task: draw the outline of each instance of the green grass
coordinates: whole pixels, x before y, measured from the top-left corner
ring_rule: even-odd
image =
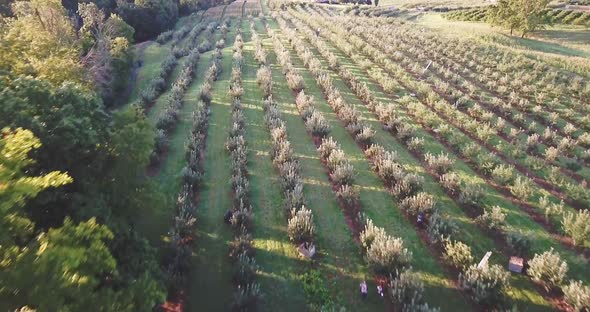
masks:
[[[421,14],[416,20],[418,26],[424,26],[447,35],[455,36],[461,38],[483,38],[487,41],[502,47],[513,49],[522,52],[534,52],[541,55],[567,57],[582,57],[586,58],[590,57],[590,49],[587,44],[590,39],[590,32],[582,28],[574,28],[570,26],[556,26],[529,35],[530,38],[520,38],[520,34],[516,33],[512,36],[508,36],[508,32],[483,22],[472,22],[450,21],[444,18],[441,14],[435,13]]]
[[[222,69],[217,81],[213,85],[213,96],[204,161],[204,168],[205,172],[202,184],[197,196],[197,231],[196,246],[193,258],[193,269],[188,279],[187,302],[186,311],[225,311],[229,309],[233,290],[231,282],[232,267],[228,257],[228,245],[233,236],[231,231],[223,221],[223,215],[232,205],[230,181],[230,159],[225,147],[230,121],[230,99],[227,93],[232,61],[232,45],[235,35],[235,27],[231,26],[226,39],[226,46],[223,50]],[[208,68],[201,68],[197,74],[200,78]]]
[[[269,133],[265,125],[263,112],[261,107],[262,99],[262,94],[256,83],[257,64],[253,58],[253,45],[250,39],[249,23],[245,20],[242,24],[245,62],[242,71],[243,86],[246,91],[242,97],[243,108],[246,122],[246,142],[248,146],[248,167],[250,175],[251,199],[254,211],[254,242],[256,250],[256,260],[260,267],[258,278],[264,295],[264,299],[260,307],[260,311],[275,311],[279,305],[283,311],[304,311],[306,304],[303,288],[297,277],[309,266],[309,262],[300,260],[294,246],[288,239],[286,227],[287,221],[283,208],[283,197],[278,175],[269,153],[271,146]]]
[[[325,102],[322,93],[309,72],[305,71],[299,71],[306,83],[306,93],[314,96],[316,100],[316,106],[328,120],[332,127],[331,136],[340,143],[342,149],[346,154],[358,173],[355,181],[360,187],[360,198],[365,213],[379,226],[384,227],[389,234],[403,238],[407,247],[413,252],[413,265],[416,270],[421,272],[426,288],[426,296],[431,304],[454,309],[456,311],[469,309],[464,300],[457,291],[452,289],[451,283],[444,274],[442,268],[421,243],[412,225],[408,223],[394,203],[391,195],[386,192],[381,181],[373,172],[361,149],[357,145],[336,117],[329,105]],[[301,62],[292,52],[292,60],[295,67],[303,67]],[[289,104],[289,113],[297,114],[294,105]],[[278,28],[274,22],[270,22],[271,27],[278,31]],[[269,62],[274,65],[274,53]],[[280,80],[284,79],[279,73]],[[276,72],[279,68],[275,64]],[[285,85],[285,90],[289,92]],[[302,124],[301,119],[297,116]]]

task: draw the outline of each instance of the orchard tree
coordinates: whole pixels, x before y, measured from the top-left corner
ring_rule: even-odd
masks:
[[[521,32],[523,38],[529,33],[543,28],[550,22],[543,13],[550,1],[548,0],[499,0],[497,4],[490,9],[488,20],[491,24],[506,28],[510,30],[511,36],[515,30]]]

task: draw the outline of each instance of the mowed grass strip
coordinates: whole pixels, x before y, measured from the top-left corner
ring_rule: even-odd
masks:
[[[383,308],[382,304],[375,294],[374,290],[376,286],[372,284],[371,293],[367,301],[361,301],[359,290],[359,284],[364,278],[370,283],[370,275],[349,230],[344,216],[337,202],[326,173],[320,160],[314,144],[307,132],[305,126],[294,105],[295,99],[288,87],[275,56],[271,51],[271,43],[266,39],[265,45],[272,71],[273,87],[273,98],[282,111],[294,153],[301,163],[301,173],[304,180],[304,192],[309,208],[313,211],[316,228],[318,255],[317,267],[320,271],[330,292],[332,300],[337,304],[345,306],[348,310],[357,311],[375,311]],[[262,24],[257,20],[256,27],[262,39],[266,38]],[[263,102],[260,102],[260,110]]]
[[[230,158],[225,148],[225,143],[229,129],[231,113],[230,106],[231,100],[227,92],[232,65],[232,44],[235,38],[235,20],[231,20],[232,24],[226,38],[226,44],[221,62],[221,72],[213,86],[211,110],[204,161],[204,175],[201,188],[198,192],[197,205],[197,221],[196,225],[197,235],[193,260],[193,269],[188,279],[187,303],[186,311],[230,311],[232,295],[234,290],[231,282],[232,266],[228,258],[228,243],[232,240],[233,234],[223,221],[223,216],[226,211],[231,208],[232,202],[230,180]],[[197,77],[202,77],[209,66],[205,66],[197,73]],[[194,95],[198,96],[198,89]]]
[[[493,240],[480,230],[472,219],[467,216],[459,205],[444,192],[437,180],[428,174],[420,162],[409,153],[393,136],[383,129],[381,124],[369,110],[363,105],[361,100],[348,88],[343,80],[334,71],[330,70],[334,85],[339,88],[344,98],[350,103],[355,104],[367,122],[369,122],[376,132],[375,142],[398,153],[398,161],[410,172],[416,173],[424,178],[424,191],[434,196],[443,213],[455,222],[460,230],[462,240],[471,246],[473,255],[476,260],[481,258],[488,251],[492,251],[493,255],[489,262],[505,266],[508,260],[495,246]],[[519,307],[533,308],[535,310],[551,310],[550,304],[538,293],[526,276],[518,275],[513,275],[511,281],[513,288],[509,291],[509,295]],[[325,41],[339,60],[342,65],[352,71],[358,79],[366,83],[376,97],[384,103],[394,101],[376,85],[358,65],[329,43]],[[442,153],[453,154],[400,111],[399,115],[405,117],[405,121],[416,126],[418,130],[418,136],[425,139],[424,147],[426,151],[436,155]],[[457,172],[464,176],[467,165],[457,160],[454,167]],[[322,59],[318,51],[309,46],[311,50],[317,58]]]
[[[265,124],[263,111],[261,105],[263,96],[256,82],[256,73],[258,66],[253,57],[254,48],[251,39],[249,21],[243,21],[242,26],[244,42],[244,57],[245,63],[242,70],[242,81],[245,92],[242,96],[242,101],[246,124],[246,143],[248,147],[248,167],[250,174],[250,192],[254,215],[254,243],[256,250],[256,260],[260,267],[260,271],[257,279],[261,286],[264,297],[259,309],[261,311],[276,311],[278,306],[283,311],[304,311],[306,307],[305,295],[299,277],[309,264],[299,259],[298,254],[293,244],[289,241],[287,233],[287,221],[283,207],[283,196],[278,175],[269,153],[271,149],[270,136]]]
[[[332,109],[325,100],[323,92],[317,84],[311,73],[304,69],[304,65],[295,52],[291,50],[291,58],[295,67],[301,69],[299,72],[305,80],[306,93],[315,97],[316,108],[323,113],[330,123],[332,130],[330,135],[340,143],[342,149],[346,154],[358,173],[355,179],[356,184],[360,186],[360,198],[364,212],[377,226],[384,227],[389,234],[403,239],[405,246],[414,253],[412,263],[415,270],[420,272],[425,285],[426,297],[430,305],[439,306],[444,310],[448,308],[458,311],[468,311],[470,307],[458,291],[452,287],[452,282],[445,273],[443,268],[422,243],[412,224],[408,223],[401,211],[396,205],[392,197],[385,189],[382,182],[372,169],[363,152],[342,124]],[[281,31],[273,19],[268,25],[282,37]],[[334,84],[343,91],[345,86],[341,84]],[[285,47],[289,46],[283,37],[283,43]],[[333,82],[337,82],[337,76],[332,76]],[[357,105],[357,109],[361,109],[361,105]],[[373,125],[375,130],[380,128]],[[384,144],[389,150],[390,146]]]

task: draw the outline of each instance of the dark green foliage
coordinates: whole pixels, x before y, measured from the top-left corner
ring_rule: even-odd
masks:
[[[311,270],[299,276],[303,285],[303,289],[306,295],[308,302],[313,306],[317,308],[323,307],[326,308],[330,307],[334,304],[331,298],[330,299],[330,294],[326,286],[325,287],[324,279],[321,275],[320,271],[316,270]]]

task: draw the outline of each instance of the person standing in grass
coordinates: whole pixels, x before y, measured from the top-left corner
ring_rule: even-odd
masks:
[[[360,288],[361,296],[363,300],[367,298],[368,293],[366,281],[362,281],[360,284]]]

